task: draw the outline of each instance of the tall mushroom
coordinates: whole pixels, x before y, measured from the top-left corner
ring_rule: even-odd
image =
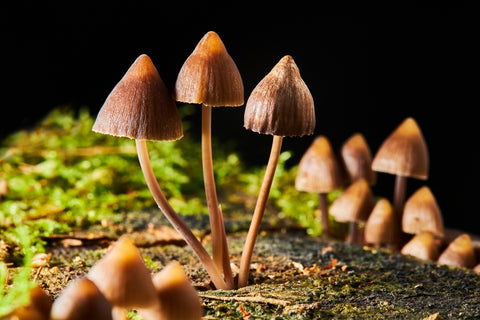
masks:
[[[343,187],[344,181],[339,162],[327,137],[323,135],[319,135],[314,140],[300,160],[295,181],[295,188],[298,190],[319,194],[319,205],[321,213],[322,234],[329,235],[329,218],[327,194],[332,191]]]
[[[266,204],[277,165],[283,139],[286,136],[301,136],[313,134],[315,126],[315,115],[313,98],[308,88],[301,77],[299,70],[293,59],[289,54],[282,58],[263,79],[259,82],[250,95],[246,105],[244,117],[244,127],[257,133],[273,135],[271,150],[266,170],[257,201],[254,212],[241,257],[238,286],[243,287],[247,285],[251,258]]]
[[[428,179],[429,159],[427,146],[422,133],[417,123],[414,118],[408,117],[384,140],[377,152],[372,162],[372,170],[392,174],[396,176],[393,199],[393,206],[396,223],[396,228],[395,232],[397,239],[397,244],[401,246],[403,241],[400,228],[403,210],[406,194],[407,178],[411,177],[424,180]]]
[[[92,129],[94,132],[135,139],[140,165],[148,187],[157,204],[164,214],[193,250],[205,267],[216,287],[225,289],[227,287],[219,271],[213,263],[211,257],[188,227],[168,202],[157,181],[150,162],[146,141],[177,140],[184,136],[181,120],[176,105],[153,63],[148,55],[142,54],[135,61],[110,93],[98,114]]]
[[[340,151],[341,159],[347,175],[349,182],[352,183],[361,178],[366,179],[370,186],[374,185],[376,182],[376,172],[372,170],[371,163],[372,165],[372,158],[370,149],[363,134],[357,132],[350,136],[343,144]]]
[[[174,99],[182,102],[202,105],[202,162],[206,197],[209,214],[211,229],[213,259],[218,269],[222,271],[229,286],[233,286],[233,281],[222,213],[218,201],[216,190],[213,167],[211,136],[211,121],[212,107],[229,106],[233,107],[244,105],[244,91],[242,79],[235,63],[227,51],[217,32],[210,31],[205,34],[191,54],[184,63],[177,77],[173,93]]]
[[[334,200],[330,207],[330,214],[339,222],[348,222],[350,226],[349,236],[348,238],[350,243],[358,243],[357,228],[358,223],[365,222],[368,218],[375,204],[373,194],[367,181],[365,178],[360,178],[351,184],[342,192],[338,198]]]

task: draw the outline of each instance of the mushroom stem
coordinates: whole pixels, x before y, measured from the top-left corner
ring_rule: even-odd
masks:
[[[399,175],[396,175],[394,188],[393,203],[393,208],[395,223],[396,240],[398,249],[402,247],[404,243],[405,238],[401,230],[401,224],[406,194],[407,181],[408,177]]]
[[[358,223],[354,221],[350,221],[349,224],[349,238],[348,243],[353,244],[357,242],[358,234]]]
[[[250,264],[253,251],[256,240],[260,227],[266,204],[276,169],[282,145],[283,137],[281,136],[274,135],[272,143],[271,152],[262,184],[256,204],[256,205],[241,257],[238,284],[239,288],[246,286],[248,283],[248,277]]]
[[[218,201],[216,190],[213,166],[211,135],[211,119],[212,107],[202,105],[202,162],[205,190],[211,228],[212,248],[212,256],[217,268],[222,272],[228,284],[233,286],[233,277],[231,268],[225,229],[222,213]]]
[[[325,236],[329,236],[329,226],[327,197],[327,193],[326,192],[323,192],[319,193],[319,206],[321,213],[321,218],[322,232]]]
[[[173,226],[180,234],[186,242],[193,250],[205,268],[217,289],[226,289],[228,288],[221,274],[208,253],[189,228],[171,206],[162,191],[156,179],[151,165],[146,142],[145,140],[135,139],[139,161],[139,162],[148,187],[156,203]]]

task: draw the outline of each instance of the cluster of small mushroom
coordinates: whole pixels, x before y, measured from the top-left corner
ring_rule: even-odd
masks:
[[[217,33],[210,31],[205,34],[191,54],[184,63],[179,73],[172,94],[168,91],[150,57],[144,54],[140,55],[108,96],[97,117],[92,130],[96,132],[135,139],[140,165],[148,186],[153,197],[163,213],[192,249],[203,265],[217,289],[233,289],[247,285],[251,257],[280,153],[283,137],[311,135],[315,127],[314,105],[312,95],[300,75],[298,68],[290,55],[284,56],[253,90],[245,106],[244,127],[255,132],[273,136],[271,152],[242,254],[237,283],[234,279],[231,266],[223,216],[217,197],[213,168],[211,130],[212,107],[229,106],[241,106],[244,102],[244,91],[241,76],[235,64]],[[169,203],[162,191],[151,166],[146,143],[147,140],[179,140],[183,135],[182,125],[175,101],[201,105],[202,111],[202,162],[206,199],[210,221],[212,245],[212,255],[210,255]]]
[[[6,319],[25,320],[82,320],[87,319],[96,320],[127,320],[127,311],[134,310],[145,320],[176,320],[180,319],[193,320],[198,320],[202,318],[203,312],[199,296],[180,264],[175,261],[168,264],[159,272],[153,275],[148,270],[138,249],[129,237],[123,235],[108,250],[104,256],[90,269],[87,275],[73,280],[69,284],[53,302],[43,290],[38,286],[31,290],[29,304],[14,310]]]
[[[408,176],[424,180],[428,178],[429,157],[427,147],[419,126],[413,118],[409,117],[404,120],[384,141],[373,159],[365,137],[360,133],[356,133],[344,142],[337,157],[327,137],[322,135],[317,137],[301,158],[295,183],[298,190],[319,194],[319,209],[323,230],[328,236],[330,216],[339,223],[346,223],[350,226],[347,239],[350,243],[365,244],[390,248],[423,260],[437,261],[442,264],[471,268],[480,271],[480,257],[476,257],[475,249],[470,236],[464,233],[449,241],[445,238],[443,220],[439,206],[430,188],[424,184],[406,200],[406,184]],[[377,171],[396,175],[393,203],[385,197],[374,197],[371,188],[377,181]],[[326,195],[336,189],[342,190],[341,194],[328,207]]]

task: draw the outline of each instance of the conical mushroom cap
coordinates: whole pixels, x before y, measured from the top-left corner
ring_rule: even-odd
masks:
[[[315,126],[315,115],[313,98],[308,88],[301,77],[299,70],[292,57],[286,54],[258,84],[251,93],[247,101],[244,116],[244,127],[257,133],[281,136],[300,136],[309,135],[313,133]]]
[[[82,277],[75,280],[69,284],[54,302],[51,311],[49,320],[77,320],[90,319],[107,320],[112,319],[112,308],[109,302],[94,283],[94,282],[86,277]]]
[[[475,251],[470,237],[468,234],[461,234],[454,239],[441,254],[437,262],[440,264],[466,268],[473,268],[476,263]]]
[[[361,178],[365,178],[370,185],[374,185],[376,182],[376,173],[372,169],[372,158],[370,149],[364,136],[360,133],[355,133],[345,141],[341,148],[341,158],[350,181],[353,182]]]
[[[395,221],[393,213],[393,208],[389,200],[385,198],[380,198],[376,203],[366,222],[364,233],[366,243],[379,244],[388,244],[395,243],[395,238],[393,230],[395,229]]]
[[[364,178],[360,178],[345,189],[340,195],[331,205],[329,211],[337,222],[357,222],[366,221],[374,206],[374,198],[368,183]]]
[[[430,231],[436,236],[442,238],[444,237],[444,232],[443,221],[439,206],[438,205],[436,200],[429,187],[423,186],[416,191],[405,203],[402,219],[402,230],[407,233],[412,234],[417,234],[426,231]]]
[[[200,298],[198,294],[185,273],[179,262],[175,261],[170,263],[163,269],[152,277],[156,289],[159,305],[155,308],[148,309],[143,310],[139,310],[139,314],[145,319],[163,319],[201,320],[203,313]]]
[[[92,280],[113,306],[125,308],[147,307],[156,303],[156,294],[151,275],[144,262],[137,247],[134,244],[131,239],[126,236],[121,236],[113,246],[90,270],[87,276]]]
[[[149,56],[142,54],[134,62],[123,77],[110,93],[98,114],[92,130],[100,133],[142,140],[176,140],[182,138],[183,134],[181,119],[175,103]]]
[[[173,94],[175,100],[187,103],[200,104],[211,107],[220,106],[241,106],[244,102],[244,91],[242,79],[235,63],[227,51],[222,41],[216,32],[210,31],[205,34],[191,54],[184,63],[177,77]]]
[[[402,122],[384,141],[377,152],[372,162],[372,169],[375,171],[408,177],[412,177],[424,180],[428,178],[429,162],[428,150],[422,133],[417,123],[413,118],[409,117]]]
[[[427,260],[436,261],[439,255],[439,250],[432,232],[426,231],[415,235],[412,239],[403,246],[400,252],[405,255],[410,255],[417,258],[421,260]]]
[[[298,169],[295,181],[295,187],[297,190],[316,193],[326,193],[343,186],[343,181],[341,172],[338,161],[329,141],[326,136],[321,135],[316,137],[299,162]]]

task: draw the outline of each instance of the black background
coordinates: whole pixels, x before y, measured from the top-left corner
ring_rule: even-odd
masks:
[[[478,177],[477,162],[479,157],[476,112],[479,100],[472,93],[479,74],[473,69],[479,53],[473,51],[478,40],[477,24],[471,10],[459,2],[454,7],[368,8],[353,8],[346,13],[292,3],[269,5],[226,4],[220,7],[206,3],[188,4],[183,2],[167,6],[141,3],[120,8],[114,5],[101,10],[95,7],[62,8],[58,6],[36,7],[25,1],[17,10],[2,8],[0,37],[1,45],[2,110],[0,128],[0,137],[35,124],[53,108],[64,105],[76,108],[87,107],[95,116],[111,90],[138,56],[144,52],[151,57],[167,87],[171,89],[182,64],[206,32],[212,30],[218,33],[241,73],[245,88],[245,102],[254,87],[285,54],[292,56],[313,96],[316,109],[316,129],[314,135],[301,138],[284,138],[283,149],[295,152],[290,164],[296,164],[316,135],[326,135],[336,150],[356,131],[365,135],[373,156],[383,140],[407,117],[414,117],[421,129],[428,146],[430,161],[429,179],[425,181],[409,179],[407,197],[422,185],[428,185],[434,194],[441,209],[446,226],[473,232],[478,232]],[[251,164],[266,164],[270,148],[271,137],[258,135],[243,129],[243,106],[236,108],[215,108],[213,114],[213,134],[223,141],[236,140],[240,151]],[[389,174],[378,174],[374,193],[391,199],[394,180]]]

